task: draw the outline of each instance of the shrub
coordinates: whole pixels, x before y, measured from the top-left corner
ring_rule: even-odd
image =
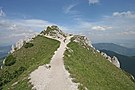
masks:
[[[18,70],[19,73],[23,73],[26,69],[25,67],[21,66]]]
[[[11,54],[10,54],[6,57],[5,62],[5,66],[9,66],[13,65],[16,61],[15,57]]]
[[[14,71],[12,75],[13,79],[14,78],[18,76],[21,74],[26,70],[28,70],[26,68],[21,66],[20,68],[19,66],[19,69]]]
[[[12,77],[12,74],[10,73],[6,70],[5,71],[1,71],[0,74],[0,88],[1,86],[0,90],[2,90],[2,86],[7,83],[11,81]]]
[[[26,48],[29,48],[35,45],[32,44],[34,43],[27,42],[29,43],[24,44],[25,49]]]
[[[21,66],[20,68],[19,66],[19,69],[12,72],[13,73],[9,73],[9,71],[5,70],[7,71],[4,71],[0,72],[0,87],[2,87],[2,85],[4,85],[11,81],[12,80],[20,75],[26,70],[28,70],[26,68]],[[0,90],[3,89],[1,88],[0,88]]]

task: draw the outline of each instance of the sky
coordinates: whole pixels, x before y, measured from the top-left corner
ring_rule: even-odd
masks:
[[[29,37],[35,34],[37,34],[43,30],[49,25],[58,25],[60,29],[68,33],[71,33],[83,35],[87,36],[92,43],[95,43],[106,42],[119,44],[125,46],[134,48],[135,46],[135,0],[0,0],[0,45],[7,45],[12,44],[19,40],[20,39]]]

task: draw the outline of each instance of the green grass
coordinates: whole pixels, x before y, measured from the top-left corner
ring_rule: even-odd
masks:
[[[33,46],[29,48],[25,48],[24,46],[20,49],[14,52],[13,55],[16,59],[15,65],[14,63],[12,66],[4,66],[4,69],[0,70],[0,72],[5,71],[7,71],[12,74],[13,72],[17,70],[21,67],[25,67],[26,69],[22,74],[15,78],[5,85],[3,86],[3,90],[8,90],[8,87],[11,90],[31,90],[31,86],[32,85],[28,84],[28,80],[29,74],[39,66],[50,62],[51,59],[54,54],[54,53],[57,49],[59,47],[60,43],[59,41],[53,40],[42,36],[38,36],[33,40],[29,42],[33,44]],[[13,82],[14,84],[15,82],[19,82],[16,85],[12,86]]]
[[[122,70],[116,67],[100,55],[100,53],[93,53],[93,49],[91,49],[89,50],[83,47],[79,44],[75,42],[70,42],[68,45],[69,48],[72,49],[72,50],[66,50],[64,57],[64,63],[67,70],[71,73],[71,77],[74,78],[73,82],[78,82],[82,84],[79,87],[80,90],[84,90],[84,87],[87,87],[88,89],[89,90],[135,90],[135,83],[131,80],[129,76],[125,74]],[[73,52],[71,51],[73,50]]]

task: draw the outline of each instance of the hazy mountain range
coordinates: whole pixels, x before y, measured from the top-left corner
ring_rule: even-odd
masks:
[[[135,56],[135,49],[131,48],[124,47],[113,43],[97,43],[92,45],[94,46],[94,47],[99,50],[107,50],[115,52],[122,55],[131,56]]]

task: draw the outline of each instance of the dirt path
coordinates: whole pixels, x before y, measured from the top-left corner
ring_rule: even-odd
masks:
[[[42,90],[78,90],[77,88],[77,84],[73,83],[71,80],[71,78],[69,78],[69,74],[66,70],[64,66],[63,57],[65,56],[63,55],[65,50],[66,50],[66,46],[70,41],[70,37],[67,37],[67,39],[64,43],[63,40],[64,39],[58,40],[61,42],[60,46],[53,56],[50,63],[51,66],[52,67],[47,69],[45,65],[41,66],[30,74],[30,78],[31,78],[30,82],[34,85],[33,89]]]

